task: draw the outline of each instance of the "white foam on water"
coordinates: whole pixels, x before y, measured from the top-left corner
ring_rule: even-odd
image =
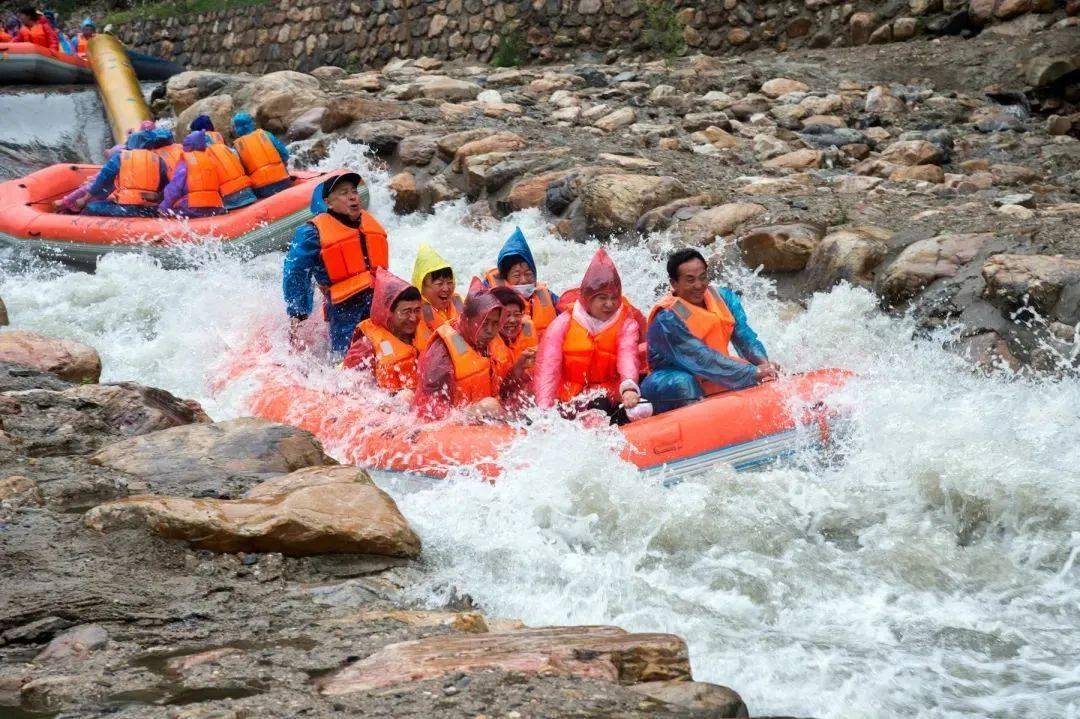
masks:
[[[426,581],[414,590],[417,601],[434,603],[465,592],[492,614],[522,618],[527,624],[613,623],[630,630],[676,632],[689,642],[695,676],[740,690],[753,713],[829,717],[1080,717],[1080,580],[1075,560],[1080,551],[1080,382],[979,376],[941,347],[948,332],[925,338],[908,319],[881,315],[871,293],[845,285],[814,297],[807,310],[784,322],[768,281],[740,268],[728,268],[726,279],[743,292],[749,316],[775,360],[792,370],[844,365],[861,375],[838,398],[851,421],[839,462],[785,464],[741,476],[724,469],[669,487],[643,478],[616,457],[617,432],[589,433],[564,420],[542,419],[504,455],[505,477],[493,486],[463,476],[397,498],[424,541]],[[193,269],[165,271],[144,256],[106,257],[95,274],[3,269],[0,288],[16,326],[86,341],[102,352],[105,380],[132,379],[201,400],[219,420],[245,412],[245,387],[234,387],[210,397],[206,381],[225,358],[259,332],[271,335],[271,353],[284,353],[279,254],[247,261],[217,255]],[[523,212],[482,231],[463,226],[464,202],[442,206],[432,215],[393,217],[387,179],[355,146],[334,144],[324,169],[347,165],[362,172],[372,187],[372,209],[390,231],[392,270],[409,278],[416,246],[428,241],[456,267],[460,282],[491,267],[499,247],[517,223],[530,239],[543,279],[556,290],[576,285],[597,243],[574,244],[554,238],[537,212]],[[662,262],[642,245],[612,247],[628,296],[647,309],[664,283]],[[319,369],[311,381],[333,384],[332,371]]]

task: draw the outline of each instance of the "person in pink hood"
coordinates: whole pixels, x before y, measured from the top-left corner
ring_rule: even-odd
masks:
[[[382,268],[376,268],[371,313],[369,318],[359,323],[354,333],[351,345],[342,363],[344,368],[371,372],[377,384],[385,390],[393,394],[404,404],[412,404],[417,380],[417,361],[424,345],[420,342],[417,331],[421,316],[421,292],[401,278]]]
[[[496,418],[504,415],[502,397],[514,391],[521,380],[521,373],[491,358],[491,343],[499,335],[504,305],[474,277],[462,312],[453,322],[441,325],[420,359],[416,403],[420,417],[431,420],[443,419],[453,408],[462,408],[473,417]]]
[[[538,407],[545,408],[561,403],[571,414],[588,409],[599,409],[606,412],[614,424],[623,424],[652,415],[651,407],[641,401],[637,382],[640,370],[638,347],[640,330],[638,323],[623,301],[620,275],[608,255],[602,248],[597,250],[581,282],[579,298],[570,311],[559,315],[548,328],[539,345],[534,372],[534,388]]]

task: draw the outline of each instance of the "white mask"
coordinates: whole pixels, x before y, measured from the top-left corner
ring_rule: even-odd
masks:
[[[532,296],[536,289],[536,284],[511,285],[511,287],[523,297],[527,299]]]

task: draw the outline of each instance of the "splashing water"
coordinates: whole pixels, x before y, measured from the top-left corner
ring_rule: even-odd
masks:
[[[813,297],[806,311],[784,321],[768,280],[732,266],[725,279],[743,291],[748,313],[774,358],[791,370],[843,365],[861,374],[838,398],[852,417],[841,463],[778,466],[744,476],[723,470],[667,488],[642,478],[613,455],[617,432],[588,433],[563,420],[543,420],[504,454],[505,478],[493,487],[463,476],[397,498],[425,542],[426,582],[414,589],[417,600],[436,604],[454,593],[467,593],[494,615],[520,617],[528,623],[613,623],[631,630],[676,632],[688,640],[696,678],[736,687],[754,712],[826,717],[1080,717],[1080,581],[1079,382],[979,377],[941,347],[948,333],[924,337],[911,320],[879,314],[872,294],[846,285]],[[87,341],[102,352],[106,380],[132,379],[200,399],[218,420],[245,413],[244,386],[208,396],[207,381],[227,355],[267,326],[272,355],[285,362],[280,292],[280,254],[243,260],[206,251],[195,269],[166,271],[144,256],[108,257],[93,276],[46,267],[2,272],[0,290],[17,326]],[[556,289],[576,285],[596,245],[555,240],[537,212],[523,212],[482,231],[464,227],[462,202],[443,206],[432,216],[393,217],[386,176],[351,145],[335,144],[322,169],[347,165],[363,173],[372,188],[372,209],[391,233],[391,269],[408,278],[417,245],[429,241],[456,267],[460,285],[490,267],[504,238],[519,223],[531,242],[542,278]],[[610,248],[632,301],[648,308],[663,284],[663,264],[642,244]],[[342,381],[329,369],[318,369],[308,379],[332,387]]]

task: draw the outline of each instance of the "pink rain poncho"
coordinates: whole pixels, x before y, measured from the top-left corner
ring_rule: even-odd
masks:
[[[370,319],[376,325],[389,330],[389,320],[392,306],[399,296],[411,287],[409,283],[384,268],[376,268],[373,285],[373,296]],[[373,366],[374,356],[374,348],[360,330],[358,325],[353,335],[351,344],[341,366],[347,368],[369,368]]]
[[[602,248],[597,250],[581,282],[579,298],[570,311],[559,315],[548,328],[539,345],[534,372],[534,388],[538,407],[554,406],[563,383],[563,346],[572,322],[577,322],[592,336],[596,336],[617,322],[621,322],[616,353],[616,361],[620,392],[630,389],[636,390],[640,369],[638,348],[640,327],[632,314],[622,308],[606,321],[601,321],[588,314],[586,307],[595,296],[604,292],[622,297],[621,277],[609,255]]]
[[[444,341],[436,337],[421,356],[419,364],[419,378],[416,395],[416,405],[421,416],[427,419],[435,420],[444,418],[454,405],[456,383],[453,362]],[[478,279],[473,278],[462,313],[452,325],[470,346],[486,356],[488,350],[487,346],[479,347],[476,342],[479,331],[492,312],[502,312],[502,306],[496,297],[486,290]]]

